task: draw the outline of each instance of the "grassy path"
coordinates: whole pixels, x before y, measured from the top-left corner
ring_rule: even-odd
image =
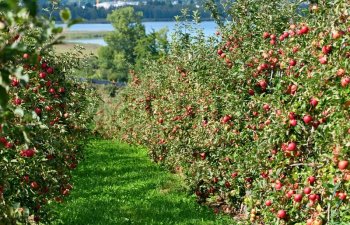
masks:
[[[85,161],[80,164],[74,175],[75,186],[73,191],[64,204],[57,206],[56,210],[59,218],[54,224],[80,225],[111,225],[134,224],[146,225],[151,224],[163,225],[178,224],[194,225],[209,224],[232,224],[228,218],[219,218],[215,216],[212,210],[199,206],[195,201],[194,197],[188,196],[178,177],[165,171],[148,159],[146,151],[115,142],[107,141],[93,141],[86,149],[87,156]]]

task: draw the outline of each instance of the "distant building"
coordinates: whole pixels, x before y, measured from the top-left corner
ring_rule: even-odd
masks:
[[[98,0],[97,3],[95,6],[98,8],[103,8],[108,9],[112,7],[119,8],[117,7],[128,6],[135,6],[139,5],[139,2],[125,1],[118,1],[108,2],[98,3]]]

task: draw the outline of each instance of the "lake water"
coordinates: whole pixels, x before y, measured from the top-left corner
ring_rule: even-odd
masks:
[[[113,31],[114,29],[112,25],[110,24],[76,24],[69,28],[70,31],[95,31],[93,32],[100,31]],[[169,22],[143,22],[144,25],[146,30],[146,33],[149,33],[153,31],[158,31],[163,28],[167,28],[168,30],[168,36],[170,35],[169,34],[175,31],[176,23],[176,22],[171,21]],[[207,22],[202,22],[195,26],[196,27],[202,29],[203,29],[205,36],[209,36],[214,35],[215,31],[216,33],[217,25],[212,21],[205,21]],[[79,43],[94,44],[105,46],[106,44],[103,38],[96,38],[92,39],[83,39],[71,40],[67,40],[67,42]],[[64,26],[62,25],[56,25],[59,26]]]

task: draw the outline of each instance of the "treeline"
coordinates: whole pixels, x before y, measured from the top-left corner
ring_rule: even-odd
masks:
[[[197,8],[195,4],[185,5],[179,4],[173,5],[168,3],[160,2],[151,2],[146,5],[133,6],[136,11],[141,11],[143,14],[143,20],[155,21],[160,20],[164,21],[167,20],[174,20],[174,17],[181,14],[181,10],[185,8],[192,10],[198,10],[203,20],[210,20],[210,13],[206,12],[203,7]],[[56,9],[61,9],[66,7],[70,9],[72,17],[72,19],[81,18],[87,21],[94,22],[105,22],[108,14],[109,14],[117,8],[113,7],[108,9],[102,8],[96,8],[92,3],[88,3],[80,7],[77,3],[65,5],[63,4],[56,6]],[[50,17],[56,21],[60,21],[59,10],[52,10],[53,6],[47,3],[43,3],[40,7],[39,13],[45,16]]]
[[[45,3],[40,6],[39,13],[40,14],[50,18],[56,21],[61,21],[58,8],[59,9],[67,8],[70,10],[72,18],[73,19],[81,18],[88,21],[97,21],[102,20],[102,21],[106,20],[108,14],[112,12],[116,8],[112,7],[108,9],[94,7],[93,5],[89,3],[85,5],[82,7],[77,4],[73,4],[67,5],[61,4],[57,6],[53,9],[52,5]]]

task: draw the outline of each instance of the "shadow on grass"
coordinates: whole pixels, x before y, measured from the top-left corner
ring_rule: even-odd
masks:
[[[86,225],[99,225],[140,224],[144,225],[153,224],[232,224],[232,221],[227,218],[222,218],[218,219],[211,210],[198,205],[193,197],[187,195],[183,186],[181,186],[181,180],[174,175],[165,171],[148,159],[146,151],[115,142],[105,141],[93,141],[86,150],[87,156],[86,160],[82,163],[74,174],[74,178],[75,185],[71,195],[67,198],[65,203],[56,207],[58,217],[53,224]]]

